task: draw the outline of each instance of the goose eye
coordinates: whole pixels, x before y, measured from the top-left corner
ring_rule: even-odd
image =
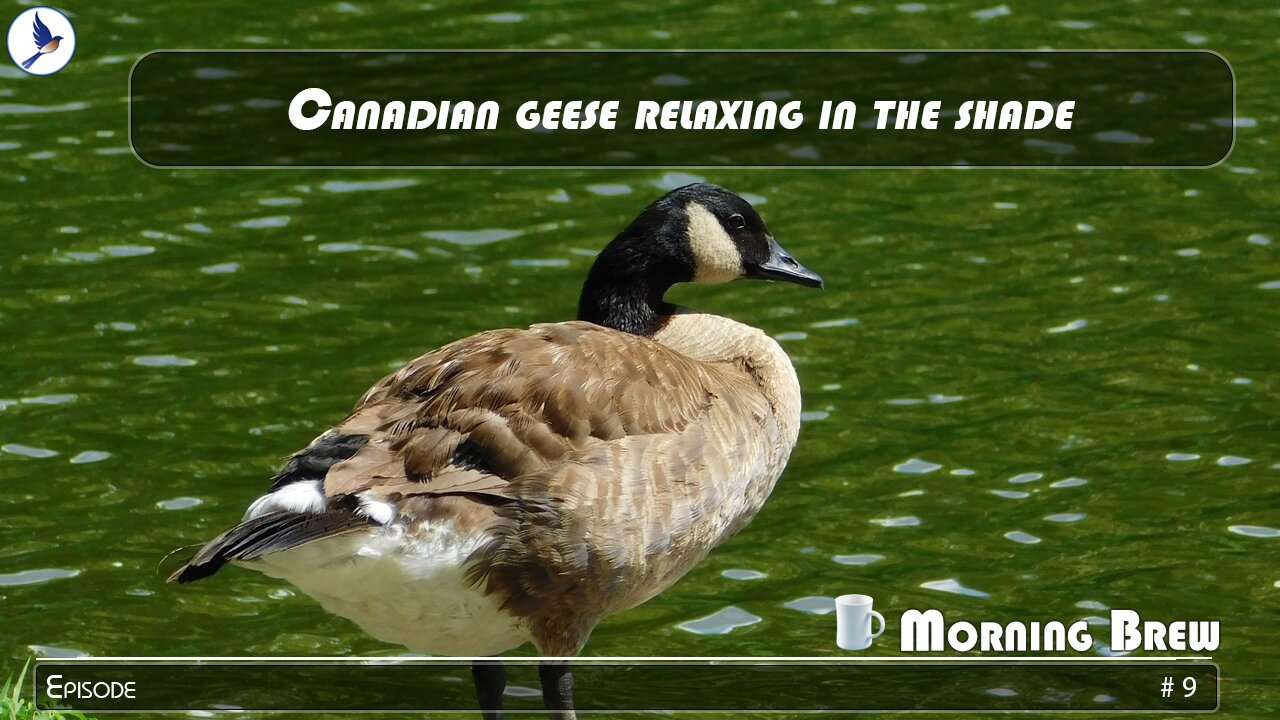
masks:
[[[741,214],[733,214],[728,220],[728,226],[732,229],[741,229],[745,228],[745,220]]]

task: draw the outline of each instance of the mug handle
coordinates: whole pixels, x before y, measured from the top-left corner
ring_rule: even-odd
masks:
[[[877,638],[885,631],[886,625],[884,617],[878,611],[871,610],[868,619],[869,630],[872,624],[871,617],[877,618],[880,622],[880,628],[878,632],[875,632],[870,635],[871,638]]]

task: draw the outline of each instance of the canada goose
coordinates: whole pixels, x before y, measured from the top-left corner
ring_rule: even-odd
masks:
[[[768,497],[798,438],[801,390],[792,363],[777,343],[755,327],[668,304],[662,296],[676,282],[722,283],[741,278],[776,280],[820,288],[823,280],[783,251],[749,202],[718,186],[697,183],[674,190],[650,205],[602,250],[585,280],[576,321],[488,331],[452,343],[414,360],[368,389],[347,418],[287,460],[268,493],[249,505],[244,521],[211,541],[169,579],[182,583],[207,577],[229,561],[291,582],[330,612],[352,620],[376,638],[425,653],[475,657],[497,655],[531,640],[542,657],[576,656],[603,617],[635,607],[671,586],[714,548],[746,525]],[[565,662],[540,665],[544,699],[553,716],[573,717],[572,676]],[[505,675],[500,662],[473,665],[479,703],[488,718],[500,718]]]

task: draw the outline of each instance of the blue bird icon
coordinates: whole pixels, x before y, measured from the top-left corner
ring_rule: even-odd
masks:
[[[40,56],[56,51],[63,36],[53,36],[49,28],[41,21],[37,11],[33,25],[33,34],[35,45],[38,49],[37,53],[22,63],[23,69],[29,69]]]

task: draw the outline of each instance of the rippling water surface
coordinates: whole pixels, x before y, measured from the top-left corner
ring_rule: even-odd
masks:
[[[73,17],[83,45],[69,69],[50,79],[0,67],[0,332],[5,371],[0,379],[0,654],[9,668],[28,655],[394,653],[277,581],[234,569],[197,588],[164,586],[164,555],[232,524],[283,457],[340,418],[370,382],[424,350],[482,329],[571,317],[591,253],[664,189],[705,178],[750,196],[786,247],[829,280],[826,292],[756,284],[677,289],[676,300],[761,325],[793,356],[806,394],[803,436],[788,471],[757,521],[663,597],[600,626],[587,650],[596,655],[816,655],[835,653],[831,597],[851,591],[875,595],[877,608],[940,607],[955,619],[1094,618],[1120,606],[1163,619],[1220,618],[1225,713],[1267,718],[1280,708],[1274,678],[1280,666],[1280,425],[1277,415],[1280,273],[1276,130],[1280,123],[1274,7],[1060,2],[1042,12],[984,3],[770,3],[750,11],[697,3],[660,10],[645,4],[535,5],[514,13],[450,3],[335,3],[313,6],[153,3],[126,11],[83,5]],[[156,47],[1208,47],[1232,60],[1239,80],[1238,146],[1222,167],[1198,171],[553,171],[158,171],[143,166],[127,151],[126,78],[134,57]]]

